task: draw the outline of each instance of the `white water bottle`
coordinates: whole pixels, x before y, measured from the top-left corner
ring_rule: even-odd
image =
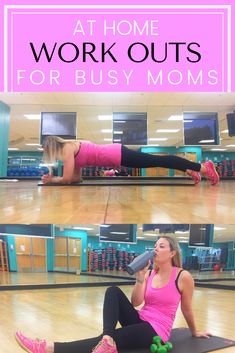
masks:
[[[153,260],[155,256],[156,255],[154,250],[149,250],[136,257],[127,267],[127,272],[131,275],[132,275],[141,270],[146,266],[148,265],[149,261],[153,261]]]

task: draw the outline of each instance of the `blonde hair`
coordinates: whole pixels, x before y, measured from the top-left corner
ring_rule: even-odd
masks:
[[[169,244],[170,248],[170,251],[174,251],[176,252],[174,256],[172,258],[172,265],[181,268],[182,266],[182,262],[181,251],[178,242],[174,237],[163,235],[164,236],[160,236],[159,239],[162,238],[167,240]]]
[[[60,159],[62,159],[62,151],[65,144],[68,143],[68,140],[64,140],[64,139],[57,136],[47,136],[44,140],[42,145],[43,149],[43,162],[47,164],[52,164],[54,163]]]

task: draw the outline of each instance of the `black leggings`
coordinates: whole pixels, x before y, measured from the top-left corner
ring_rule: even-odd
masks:
[[[188,170],[186,169],[193,170],[199,172],[201,168],[201,164],[199,163],[192,162],[184,158],[172,155],[160,156],[131,150],[126,147],[122,145],[121,154],[121,166],[135,168],[139,168],[160,167],[174,169],[184,171]]]
[[[71,342],[59,343],[55,343],[54,350],[55,353],[91,353],[92,349],[102,339],[103,335],[108,335],[112,337],[116,343],[118,351],[120,353],[122,349],[128,349],[147,348],[151,346],[153,336],[157,335],[156,333],[150,324],[140,319],[137,312],[120,288],[114,286],[108,288],[105,294],[103,310],[103,334],[97,337]],[[116,326],[118,322],[123,327],[116,329]]]

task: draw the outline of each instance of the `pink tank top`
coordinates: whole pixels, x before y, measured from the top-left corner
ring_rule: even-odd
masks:
[[[143,320],[149,322],[156,332],[162,339],[165,343],[169,339],[176,313],[181,297],[181,295],[176,286],[175,282],[177,275],[177,267],[173,267],[171,276],[168,284],[161,288],[153,288],[152,285],[153,278],[156,274],[155,270],[152,271],[147,281],[147,285],[145,293],[145,303],[142,309],[139,310],[139,317]]]
[[[79,152],[75,156],[75,167],[79,168],[84,167],[94,166],[113,167],[120,168],[121,160],[121,144],[115,144],[99,145],[88,142],[81,142],[80,148]]]

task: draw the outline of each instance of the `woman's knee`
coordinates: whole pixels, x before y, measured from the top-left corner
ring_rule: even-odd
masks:
[[[122,291],[119,287],[115,286],[111,286],[107,288],[105,295],[110,295],[112,296],[117,295],[117,296],[124,293]]]

